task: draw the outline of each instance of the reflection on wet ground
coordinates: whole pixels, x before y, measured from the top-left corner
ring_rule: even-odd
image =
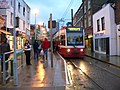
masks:
[[[32,65],[24,65],[23,69],[22,67],[21,69],[18,76],[19,84],[18,86],[14,86],[13,81],[13,80],[11,81],[10,79],[10,81],[6,87],[11,88],[15,88],[19,90],[21,88],[25,88],[24,90],[36,88],[35,90],[38,88],[40,88],[40,90],[65,90],[65,76],[64,63],[62,59],[58,56],[53,55],[53,67],[51,67],[51,66],[50,53],[48,56],[48,66],[45,68],[43,64],[44,64],[43,61],[42,57],[41,59],[40,57],[38,61],[34,61],[32,58],[31,61]],[[25,63],[25,60],[24,61]]]

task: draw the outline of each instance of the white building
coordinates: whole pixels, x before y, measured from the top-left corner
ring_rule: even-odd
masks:
[[[103,7],[103,8],[93,15],[93,39],[94,51],[100,53],[106,54],[109,55],[117,55],[117,37],[116,39],[117,31],[116,32],[117,28],[116,30],[115,17],[114,10],[109,3],[108,5],[107,3],[107,5]]]
[[[16,22],[18,26],[16,29],[17,33],[17,49],[19,49],[23,47],[23,44],[25,39],[29,39],[30,37],[30,7],[26,4],[24,0],[15,0],[16,4],[15,8],[16,16],[15,14],[16,20]],[[14,0],[1,0],[0,3],[0,16],[1,14],[4,18],[5,16],[6,24],[5,22],[6,26],[5,24],[6,28],[7,26],[6,30],[12,33],[11,35],[7,35],[8,38],[10,43],[10,47],[13,48],[14,44],[13,46],[13,30],[14,20],[14,15],[13,17],[14,13]]]
[[[117,26],[117,55],[119,55],[120,57],[120,24],[118,25]]]

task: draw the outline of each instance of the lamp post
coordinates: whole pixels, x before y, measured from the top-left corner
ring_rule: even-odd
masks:
[[[14,74],[14,85],[18,85],[18,76],[17,63],[16,50],[16,17],[15,19],[16,15],[15,17],[16,13],[15,10],[16,10],[15,6],[16,8],[16,0],[14,0],[14,59],[13,64],[14,70],[13,68]]]
[[[36,28],[36,16],[37,16],[39,11],[37,10],[39,9],[34,9],[33,12],[35,16],[35,32],[34,30],[35,34],[35,39],[37,39],[37,35]]]

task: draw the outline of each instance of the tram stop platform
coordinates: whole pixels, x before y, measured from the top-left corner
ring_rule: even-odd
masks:
[[[22,67],[18,75],[18,85],[16,86],[14,85],[13,80],[11,80],[4,86],[0,86],[0,90],[4,89],[7,90],[65,90],[66,86],[65,88],[66,85],[65,64],[63,60],[57,55],[59,54],[53,54],[53,67],[51,67],[51,55],[49,51],[48,60],[48,66],[46,67],[44,67],[43,59],[40,56],[38,61],[36,61],[33,59],[31,59],[31,64],[33,65],[26,66],[28,65],[24,64],[23,69]],[[24,61],[25,63],[25,60]]]

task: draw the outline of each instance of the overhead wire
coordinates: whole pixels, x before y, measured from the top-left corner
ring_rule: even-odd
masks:
[[[70,2],[63,15],[62,18],[64,18],[67,14],[74,1],[75,0],[71,0]]]

